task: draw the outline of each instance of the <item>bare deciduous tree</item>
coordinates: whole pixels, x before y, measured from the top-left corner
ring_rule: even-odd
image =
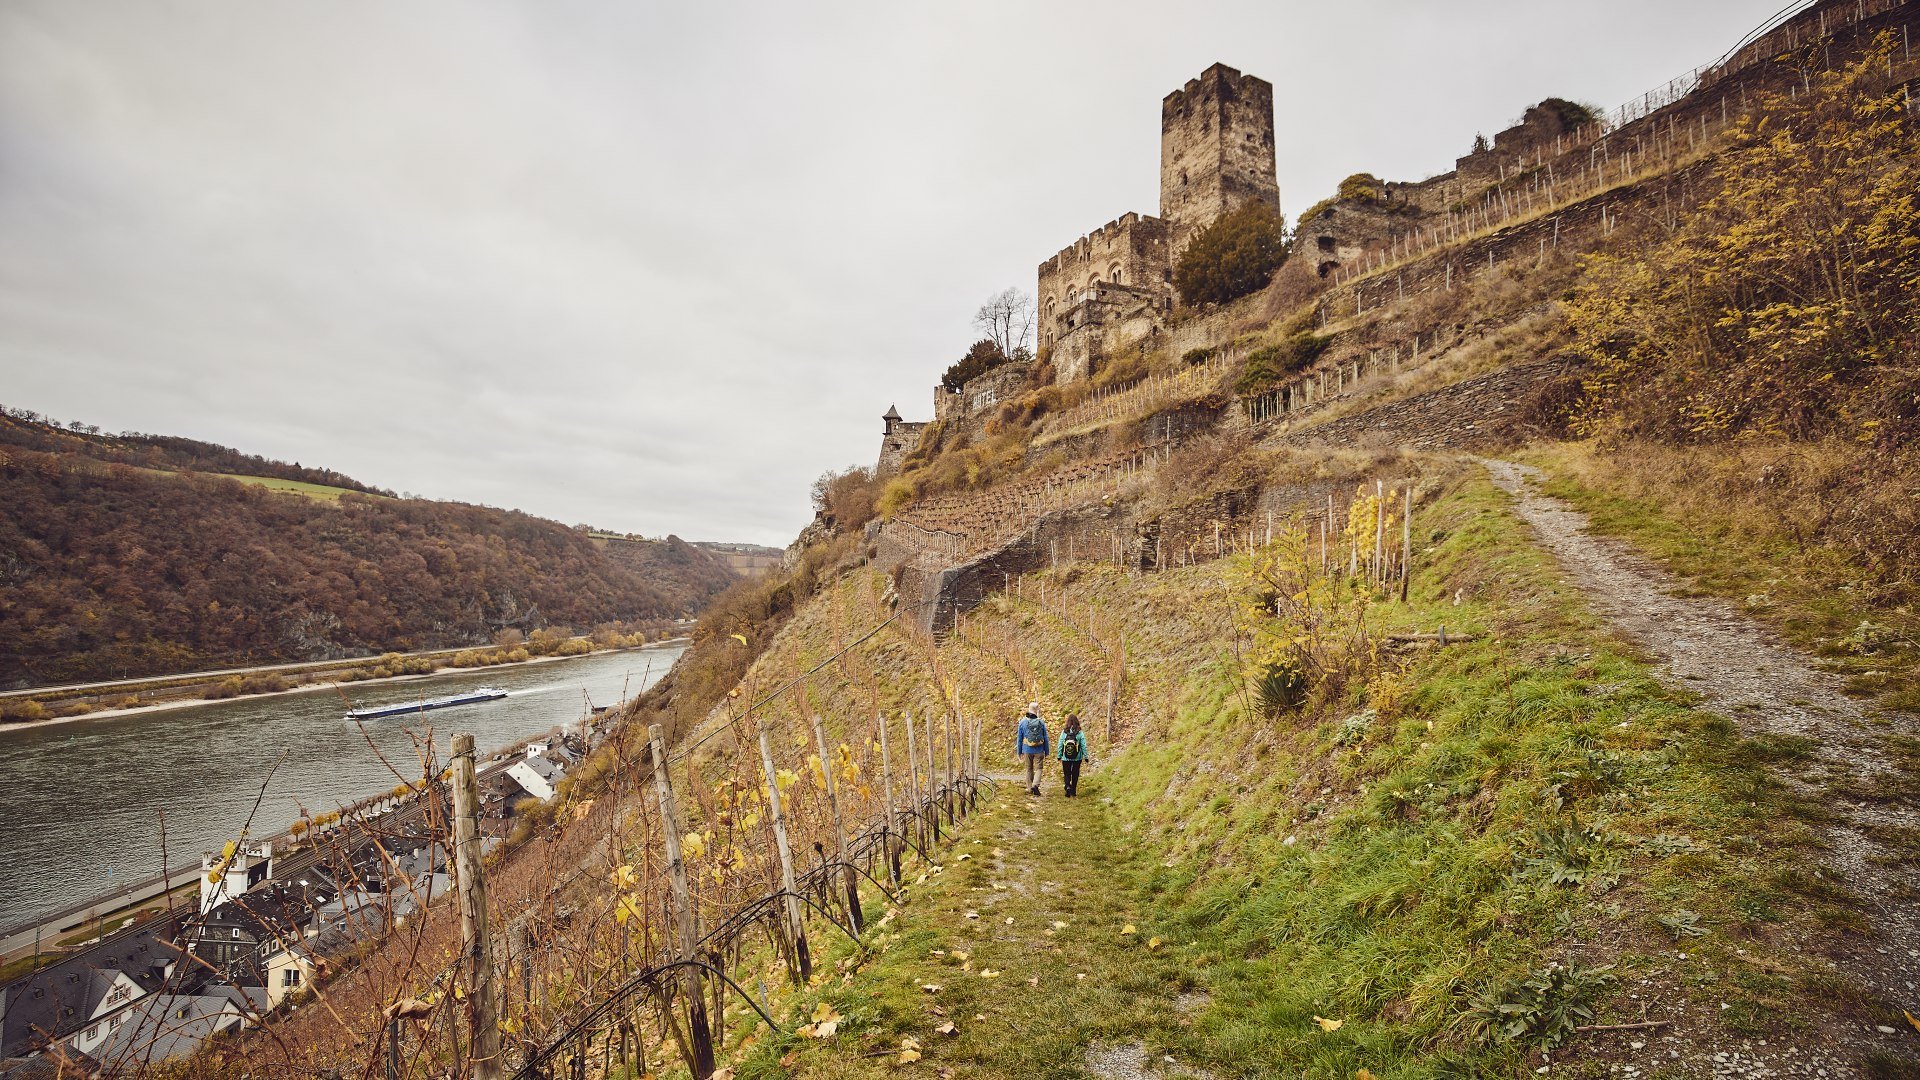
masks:
[[[1035,310],[1032,297],[1015,287],[1010,287],[991,297],[976,313],[973,323],[986,337],[994,342],[1005,356],[1017,360],[1031,357],[1030,343],[1035,319]]]

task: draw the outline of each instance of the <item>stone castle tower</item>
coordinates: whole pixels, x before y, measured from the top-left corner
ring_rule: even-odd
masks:
[[[1191,237],[1223,213],[1256,199],[1278,210],[1272,85],[1218,62],[1163,99],[1161,114],[1161,197],[1158,217],[1127,213],[1083,237],[1038,266],[1038,344],[1052,364],[1056,383],[1090,376],[1110,351],[1157,332],[1176,301],[1172,270]],[[952,393],[936,389],[936,416],[964,419],[982,413],[1025,380],[1025,369],[1003,364]],[[904,458],[917,446],[928,423],[904,421],[892,407],[884,417],[883,446],[874,471],[883,477],[897,473]]]
[[[1173,267],[1192,236],[1223,213],[1254,199],[1278,209],[1272,88],[1269,82],[1217,63],[1163,100],[1161,123],[1161,196],[1159,217],[1129,213],[1099,228],[1040,265],[1037,275],[1038,343],[1053,363],[1057,382],[1091,375],[1108,349],[1151,333],[1174,304]]]
[[[1161,181],[1160,214],[1174,229],[1173,257],[1177,258],[1187,236],[1250,200],[1264,201],[1278,213],[1272,85],[1217,63],[1163,100],[1161,122]]]

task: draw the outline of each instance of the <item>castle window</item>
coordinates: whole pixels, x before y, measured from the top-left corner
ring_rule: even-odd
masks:
[[[1320,251],[1329,253],[1335,251],[1335,240],[1332,236],[1322,235],[1317,238],[1317,244]]]
[[[1328,260],[1321,263],[1318,268],[1318,274],[1320,278],[1325,278],[1340,265],[1337,261]]]

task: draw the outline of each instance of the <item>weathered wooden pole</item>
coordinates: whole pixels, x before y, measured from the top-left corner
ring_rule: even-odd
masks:
[[[890,766],[890,754],[886,719],[883,713],[876,713],[882,761],[883,785],[885,802],[883,839],[885,843],[891,881],[897,886],[900,880],[901,853],[894,834],[896,828],[895,795]]]
[[[917,742],[913,719],[910,712],[905,712],[903,717],[908,739],[908,761],[910,776],[910,799],[915,832],[923,852],[927,849],[924,823],[921,814],[922,800],[922,789],[919,776]]]
[[[938,771],[936,767],[936,735],[935,726],[930,717],[925,726],[925,731],[927,792],[928,800],[926,809],[931,831],[932,842],[937,843],[941,838],[941,827],[939,803],[942,794],[938,780]]]
[[[797,893],[792,855],[781,808],[781,800],[776,771],[771,753],[769,737],[764,728],[759,732],[759,744],[768,795],[769,816],[774,833],[781,872],[781,884],[784,895],[786,915],[795,952],[796,969],[789,974],[796,985],[804,985],[811,976],[810,954],[805,932],[804,912]]]
[[[1384,578],[1384,566],[1382,561],[1384,552],[1384,484],[1382,480],[1376,478],[1376,530],[1375,547],[1373,555],[1373,576],[1376,582],[1382,582]]]
[[[1410,583],[1411,549],[1411,521],[1412,501],[1411,497],[1412,483],[1410,478],[1404,493],[1402,553],[1400,572],[1400,599],[1403,604],[1408,598]]]
[[[496,1080],[504,1074],[501,1050],[499,991],[494,978],[478,821],[480,804],[475,767],[475,738],[470,732],[454,736],[452,746],[455,866],[460,907],[463,950],[468,965],[471,1055],[476,1080]]]
[[[949,826],[953,826],[955,819],[955,751],[953,714],[949,710],[944,723],[944,750],[947,792],[944,801]]]
[[[649,728],[654,784],[662,822],[672,888],[676,936],[676,960],[687,965],[696,960],[698,934],[689,881],[682,852],[677,804],[670,780],[662,727],[654,723]],[[704,994],[704,979],[696,967],[682,967],[677,980],[687,1003],[689,1064],[696,1080],[706,1080],[714,1071],[714,1053]]]
[[[821,767],[834,828],[836,847],[836,859],[840,865],[844,884],[845,901],[853,934],[857,937],[863,932],[864,919],[858,892],[856,872],[848,860],[846,848],[846,831],[841,808],[837,798],[837,783],[821,718],[816,713],[812,721],[820,756]]]

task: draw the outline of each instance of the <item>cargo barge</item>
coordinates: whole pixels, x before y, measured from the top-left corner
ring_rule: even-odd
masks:
[[[368,720],[415,713],[479,702],[502,699],[508,696],[507,690],[493,687],[481,687],[462,694],[401,704],[349,711],[345,718],[351,720]]]

